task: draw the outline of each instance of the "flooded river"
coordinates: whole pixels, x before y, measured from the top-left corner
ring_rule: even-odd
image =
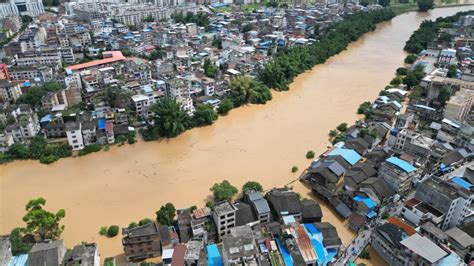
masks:
[[[97,241],[102,258],[122,253],[120,238],[108,239],[97,234],[101,226],[117,224],[122,227],[146,217],[153,218],[161,205],[170,201],[178,208],[204,204],[205,199],[210,196],[209,186],[224,179],[239,187],[248,180],[257,180],[266,188],[282,186],[298,177],[297,173],[291,174],[291,168],[295,165],[302,169],[310,162],[304,157],[308,149],[320,154],[328,145],[328,131],[334,128],[341,122],[353,123],[358,118],[355,111],[360,103],[368,100],[372,101],[393,77],[395,69],[401,65],[405,56],[402,50],[405,42],[423,20],[450,15],[473,7],[456,7],[433,10],[428,14],[409,13],[396,17],[390,22],[380,24],[376,31],[365,35],[345,51],[297,78],[291,86],[289,92],[274,93],[274,100],[264,105],[253,105],[234,110],[211,126],[193,129],[174,139],[150,143],[139,142],[133,145],[127,145],[79,158],[62,159],[51,165],[43,165],[34,161],[20,161],[0,166],[0,233],[7,233],[14,227],[23,225],[24,206],[29,199],[41,196],[47,198],[47,210],[66,209],[66,218],[62,221],[66,226],[63,236],[68,248],[83,241]],[[323,220],[333,222],[345,242],[349,241],[353,236],[326,207]],[[295,189],[307,197],[309,191],[300,184],[295,183]]]

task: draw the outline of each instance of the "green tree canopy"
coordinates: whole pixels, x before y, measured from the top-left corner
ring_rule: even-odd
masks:
[[[168,203],[163,206],[161,206],[159,210],[156,212],[157,220],[160,224],[167,225],[172,225],[176,212],[176,210],[173,204],[172,203]]]
[[[233,103],[233,105],[237,107],[248,103],[259,104],[263,104],[272,99],[271,93],[268,87],[258,82],[250,76],[241,75],[232,79],[230,86],[231,92],[230,92]]]
[[[230,184],[227,180],[223,180],[221,183],[217,183],[213,185],[210,189],[210,190],[213,194],[215,203],[216,202],[226,200],[231,200],[234,195],[238,193],[238,189]]]
[[[452,91],[451,87],[447,86],[444,86],[439,89],[438,100],[442,106],[444,106],[451,96],[452,92]]]
[[[194,114],[193,119],[196,126],[211,125],[212,125],[215,120],[217,120],[218,116],[211,105],[207,104],[202,104],[204,105],[198,105]]]
[[[16,228],[11,231],[9,238],[9,239],[11,243],[11,251],[13,256],[16,256],[22,254],[26,254],[30,250],[33,245],[33,243],[29,243],[23,239],[22,233],[22,229],[20,228]]]
[[[345,132],[348,128],[348,124],[346,123],[342,123],[337,126],[337,130],[341,132]]]
[[[210,60],[211,59],[206,58],[203,65],[204,73],[207,76],[213,78],[217,75],[219,69],[218,69],[216,65],[213,64]]]
[[[253,191],[251,190],[262,192],[263,190],[263,188],[261,184],[255,181],[248,181],[243,185],[242,190],[244,192]]]
[[[155,126],[158,131],[159,135],[165,137],[175,137],[182,133],[186,130],[191,127],[192,123],[189,115],[181,106],[175,99],[170,99],[166,98],[159,101],[151,108],[154,113],[154,117]]]
[[[44,85],[39,87],[35,86],[31,88],[26,92],[21,95],[20,96],[17,100],[17,103],[25,104],[29,104],[30,106],[34,108],[38,108],[42,106],[41,101],[43,96],[44,96],[49,92],[56,92],[61,90],[64,89],[64,86],[60,84],[53,82],[49,82],[44,84]]]
[[[434,6],[434,1],[432,0],[419,0],[417,1],[418,9],[419,11],[424,12],[425,12],[433,8]]]
[[[228,98],[224,98],[220,103],[219,105],[218,112],[220,114],[226,114],[233,108],[233,104],[232,100]]]
[[[27,235],[31,235],[37,241],[43,241],[46,239],[50,239],[55,240],[59,238],[64,229],[64,225],[59,225],[60,220],[65,217],[65,210],[61,209],[56,213],[49,212],[42,208],[46,205],[46,200],[43,198],[37,198],[32,200],[27,203],[26,208],[27,214],[23,218],[23,220],[27,225],[24,231]]]

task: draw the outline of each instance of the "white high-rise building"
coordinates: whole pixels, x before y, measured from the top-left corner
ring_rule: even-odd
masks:
[[[42,0],[9,0],[9,2],[3,3],[0,4],[0,17],[3,18],[14,15],[22,15],[37,16],[44,12],[44,8]]]

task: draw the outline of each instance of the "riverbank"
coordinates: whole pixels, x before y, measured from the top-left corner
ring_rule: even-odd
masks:
[[[418,6],[415,0],[414,2],[405,4],[391,4],[390,7],[395,13],[397,15],[403,14],[404,13],[416,11],[418,10]],[[473,1],[469,0],[465,1],[465,0],[461,1],[456,1],[453,3],[446,3],[442,1],[435,1],[435,9],[442,8],[456,7],[473,5],[474,3]]]
[[[238,187],[249,180],[256,180],[266,188],[279,187],[299,177],[289,171],[294,164],[302,169],[310,162],[305,157],[306,151],[313,150],[318,154],[324,151],[328,144],[327,132],[343,121],[350,123],[359,118],[355,111],[361,102],[372,101],[393,77],[395,69],[401,65],[406,54],[402,52],[405,42],[423,20],[450,15],[470,8],[460,7],[433,10],[428,13],[408,13],[378,25],[376,31],[366,34],[359,40],[349,45],[348,49],[309,71],[298,76],[290,86],[290,92],[273,93],[274,99],[265,105],[251,105],[233,110],[212,126],[193,129],[174,139],[113,147],[107,152],[99,152],[84,157],[63,159],[51,165],[43,165],[33,161],[17,161],[0,167],[0,233],[7,233],[14,227],[23,224],[24,205],[30,199],[40,196],[47,198],[47,210],[66,209],[67,215],[63,222],[66,226],[63,236],[68,247],[84,241],[97,241],[102,258],[122,253],[120,240],[102,237],[98,233],[101,226],[115,224],[122,226],[146,217],[153,218],[155,211],[163,204],[171,200],[179,208],[205,204],[204,200],[210,195],[209,187],[225,178]],[[328,210],[324,209],[324,220],[333,222],[344,241],[350,240],[351,232]],[[310,191],[295,184],[295,190]]]

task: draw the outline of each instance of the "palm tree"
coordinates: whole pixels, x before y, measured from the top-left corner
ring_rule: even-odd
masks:
[[[154,113],[154,120],[160,136],[165,137],[176,137],[187,129],[191,126],[191,118],[188,114],[175,99],[164,99],[159,101],[151,108]]]

